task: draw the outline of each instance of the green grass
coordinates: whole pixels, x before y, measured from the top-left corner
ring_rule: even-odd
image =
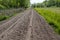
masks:
[[[58,32],[56,33],[60,34],[60,8],[35,8],[36,11],[45,18],[50,25],[54,28],[55,32]]]
[[[7,19],[11,16],[1,15],[0,15],[0,21],[2,21]]]
[[[8,19],[13,16],[16,16],[16,13],[9,15],[7,15],[3,13],[1,13],[0,16],[0,21],[2,21]]]

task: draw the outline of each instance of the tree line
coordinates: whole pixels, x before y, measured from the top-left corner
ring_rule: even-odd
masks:
[[[9,8],[20,8],[20,7],[24,8],[28,8],[30,5],[30,0],[0,0],[0,9]]]
[[[60,0],[46,0],[42,3],[40,3],[32,4],[32,7],[60,7]]]

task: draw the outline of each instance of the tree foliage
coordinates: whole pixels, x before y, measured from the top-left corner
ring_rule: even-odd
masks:
[[[18,8],[19,7],[26,8],[30,6],[30,0],[0,0],[0,10],[1,8],[5,7],[3,8]],[[3,6],[3,7],[2,7],[2,6]]]
[[[55,6],[56,7],[60,7],[60,0],[46,0],[42,3],[33,4],[32,7],[50,7]]]
[[[19,6],[24,7],[26,8],[30,6],[30,0],[20,0],[20,4],[22,5]]]

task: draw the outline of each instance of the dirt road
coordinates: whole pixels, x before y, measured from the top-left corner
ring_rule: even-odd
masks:
[[[17,16],[5,23],[1,25],[0,26],[0,40],[60,40],[56,35],[51,26],[48,25],[48,24],[41,15],[40,15],[35,11],[31,9],[30,9],[26,10],[26,11],[22,13],[17,15]]]

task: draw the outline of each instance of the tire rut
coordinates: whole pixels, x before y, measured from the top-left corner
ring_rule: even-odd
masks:
[[[4,32],[6,30],[12,25],[14,25],[17,20],[21,17],[22,17],[22,14],[23,16],[25,12],[26,14],[27,9],[24,13],[21,13],[17,15],[17,16],[5,23],[1,25],[0,26],[0,34]]]
[[[26,39],[24,40],[31,40],[31,30],[32,32],[31,28],[32,30],[32,25],[33,15],[33,11],[31,10],[30,22],[28,27],[29,27],[27,32]]]

